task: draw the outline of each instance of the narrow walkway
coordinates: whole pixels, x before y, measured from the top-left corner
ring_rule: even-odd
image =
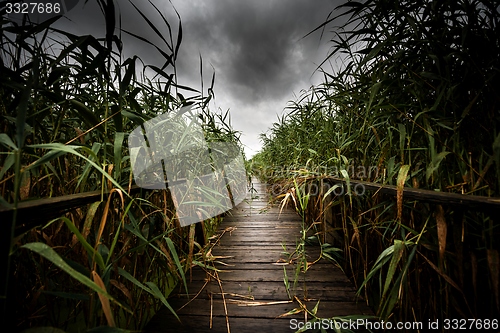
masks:
[[[331,263],[323,259],[311,266],[305,275],[301,274],[294,289],[295,266],[286,252],[293,253],[300,238],[301,219],[294,210],[285,208],[280,215],[278,206],[269,206],[264,184],[253,184],[257,192],[232,210],[232,216],[225,217],[220,229],[223,234],[218,245],[213,248],[213,255],[221,257],[215,265],[220,270],[217,281],[216,273],[210,271],[211,277],[198,266],[192,271],[192,281],[188,285],[190,296],[198,295],[192,302],[182,295],[184,289],[179,289],[179,296],[169,298],[169,302],[175,310],[182,308],[178,313],[182,324],[166,309],[159,311],[146,328],[146,332],[231,332],[235,333],[254,332],[295,332],[294,326],[305,321],[305,312],[284,316],[288,312],[301,308],[301,303],[311,311],[320,300],[317,313],[317,317],[326,318],[357,314],[373,314],[361,299],[356,303],[355,292],[351,284],[342,271]],[[312,262],[319,258],[320,252],[318,247],[306,246],[307,262]],[[288,294],[284,279],[284,266],[289,280],[289,289]],[[307,315],[307,320],[312,320],[311,315]]]

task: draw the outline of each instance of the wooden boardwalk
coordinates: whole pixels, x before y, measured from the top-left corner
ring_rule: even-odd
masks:
[[[306,321],[305,313],[301,312],[294,315],[282,316],[290,311],[301,308],[301,304],[311,311],[320,299],[317,316],[324,318],[357,314],[373,314],[363,301],[355,299],[355,291],[343,272],[331,263],[323,259],[311,266],[305,274],[301,274],[294,290],[295,266],[286,252],[292,253],[300,236],[301,218],[294,210],[285,208],[280,215],[278,206],[269,206],[264,184],[253,184],[258,192],[232,210],[232,215],[225,217],[220,229],[223,234],[219,242],[213,249],[213,255],[221,257],[215,266],[222,271],[217,274],[210,270],[211,276],[199,267],[193,269],[191,282],[187,286],[192,300],[186,298],[184,288],[179,288],[177,293],[169,298],[169,303],[178,313],[181,323],[166,309],[160,310],[146,327],[145,332],[234,332],[238,333],[251,332],[295,332],[293,325]],[[320,255],[319,246],[307,246],[306,250],[308,262],[314,262]],[[284,268],[285,266],[290,286],[288,294],[284,281]],[[307,315],[307,320],[312,320],[311,315]]]

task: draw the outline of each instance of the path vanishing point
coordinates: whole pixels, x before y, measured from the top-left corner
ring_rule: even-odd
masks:
[[[172,308],[176,310],[181,322],[178,321],[168,309],[164,308],[157,313],[145,328],[147,333],[185,332],[194,333],[198,332],[235,333],[255,332],[264,333],[296,332],[301,324],[314,319],[311,315],[299,310],[305,307],[312,312],[319,300],[316,317],[327,318],[351,315],[374,315],[363,300],[356,297],[354,288],[341,269],[325,259],[321,259],[309,268],[305,274],[300,274],[294,290],[295,263],[286,252],[292,254],[301,235],[301,217],[291,208],[284,208],[281,214],[278,205],[269,206],[265,183],[254,183],[254,187],[257,191],[248,195],[247,199],[237,206],[224,219],[219,228],[219,238],[217,244],[213,247],[212,254],[218,257],[215,267],[222,271],[205,270],[197,266],[192,270],[192,279],[188,282],[189,300],[183,286],[176,288],[168,300]],[[307,261],[311,263],[317,260],[320,255],[320,246],[306,246]],[[289,293],[285,285],[285,269],[289,282]],[[189,272],[185,276],[189,281]]]

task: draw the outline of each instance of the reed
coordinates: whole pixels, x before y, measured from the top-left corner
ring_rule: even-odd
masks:
[[[499,83],[500,33],[498,29],[499,14],[493,1],[402,1],[369,0],[360,2],[346,2],[333,11],[318,29],[331,29],[333,34],[331,51],[323,64],[340,59],[343,65],[332,73],[321,69],[325,82],[306,91],[295,101],[291,102],[285,113],[262,138],[264,149],[250,161],[255,173],[271,183],[280,183],[284,193],[293,193],[294,182],[328,183],[328,178],[334,176],[349,180],[358,179],[398,186],[400,190],[396,198],[367,191],[357,192],[351,187],[325,189],[318,200],[312,200],[307,211],[310,223],[324,223],[325,238],[344,252],[343,268],[349,273],[359,290],[382,319],[398,321],[422,321],[451,318],[498,318],[500,311],[498,245],[499,230],[494,212],[411,201],[404,198],[404,186],[470,195],[499,197],[500,145],[497,87]]]
[[[180,17],[176,28],[153,3],[148,3],[162,24],[156,27],[152,19],[136,6],[137,17],[142,18],[163,44],[154,45],[145,37],[116,27],[119,13],[113,1],[97,0],[107,24],[101,36],[78,36],[54,28],[57,17],[37,25],[28,21],[16,22],[2,16],[1,38],[0,125],[0,205],[14,208],[21,201],[99,190],[103,193],[102,200],[75,210],[15,238],[16,213],[12,221],[1,221],[11,225],[12,234],[4,234],[2,242],[9,244],[10,254],[3,270],[12,274],[2,287],[7,297],[3,317],[18,330],[41,326],[51,326],[70,331],[82,331],[103,325],[139,331],[160,306],[170,307],[167,300],[168,294],[179,281],[185,284],[190,270],[196,264],[207,265],[203,245],[217,227],[219,216],[202,222],[203,233],[196,236],[194,226],[181,228],[177,220],[173,202],[166,191],[145,190],[137,196],[128,194],[133,180],[127,141],[128,133],[148,120],[190,104],[199,113],[207,140],[229,142],[239,145],[238,134],[231,128],[227,114],[213,113],[207,106],[213,95],[213,78],[208,93],[177,84],[176,63],[182,38]],[[153,45],[163,59],[161,64],[145,64],[138,56],[124,57],[121,34],[129,34],[140,42]],[[145,74],[154,71],[154,78]]]

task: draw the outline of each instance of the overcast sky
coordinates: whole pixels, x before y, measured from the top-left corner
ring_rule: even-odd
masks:
[[[321,40],[319,32],[305,38],[301,38],[322,23],[338,4],[338,0],[172,0],[172,4],[167,0],[152,0],[168,19],[173,28],[174,38],[177,33],[178,20],[172,5],[177,9],[182,21],[183,37],[177,64],[178,83],[201,90],[200,75],[200,53],[203,59],[205,83],[205,91],[209,84],[214,68],[216,77],[214,89],[215,99],[212,109],[230,110],[233,128],[240,131],[247,157],[252,157],[261,147],[259,134],[267,131],[278,115],[282,115],[288,101],[295,99],[301,91],[321,82],[322,74],[314,73],[317,65],[323,61],[330,46],[328,35]],[[102,22],[98,21],[99,14],[91,12],[99,10],[88,5],[82,10],[83,0],[80,4],[67,15],[72,21],[69,25],[81,33],[102,31]],[[161,42],[128,2],[123,0],[119,2],[123,28],[145,37],[161,46]],[[161,66],[164,61],[158,53],[140,43],[124,41],[127,51],[140,56],[145,62]],[[147,1],[134,1],[163,32],[169,31],[161,25],[161,18]]]

